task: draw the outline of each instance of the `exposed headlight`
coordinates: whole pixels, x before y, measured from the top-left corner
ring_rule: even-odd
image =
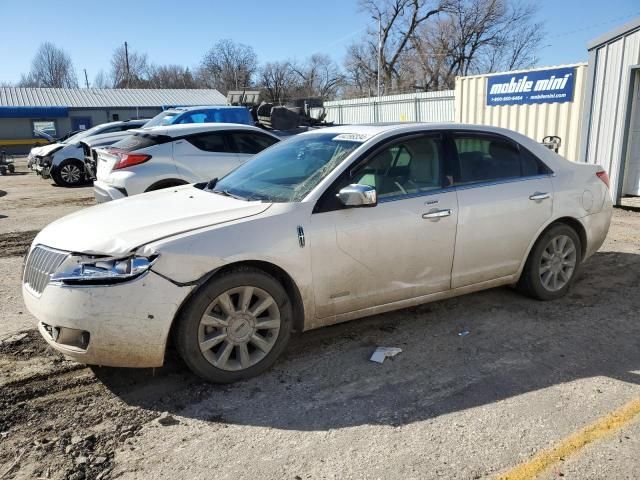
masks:
[[[156,260],[157,256],[150,257],[132,256],[121,258],[88,256],[84,255],[70,255],[58,268],[51,278],[51,283],[74,284],[113,284],[130,280],[147,272]]]

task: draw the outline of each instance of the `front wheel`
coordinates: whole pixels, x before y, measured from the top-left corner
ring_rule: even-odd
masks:
[[[69,187],[77,186],[83,183],[85,178],[84,167],[79,160],[68,159],[70,160],[65,160],[58,166],[54,175],[52,176],[56,184],[60,186]]]
[[[582,260],[580,239],[574,229],[564,224],[556,224],[547,230],[537,241],[530,254],[518,284],[518,288],[524,293],[534,298],[542,300],[552,300],[564,296],[570,288],[575,279],[577,272]]]
[[[287,293],[279,282],[269,274],[254,268],[242,267],[223,274],[202,287],[189,302],[177,320],[176,339],[177,348],[181,356],[193,372],[206,380],[216,383],[229,383],[258,375],[273,365],[288,343],[292,321],[292,309]]]

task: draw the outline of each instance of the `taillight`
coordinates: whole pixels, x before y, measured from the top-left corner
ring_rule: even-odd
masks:
[[[112,150],[111,149],[110,153],[116,156],[117,160],[112,170],[125,168],[141,164],[151,159],[153,157],[150,155],[130,153],[124,151]]]
[[[609,177],[606,171],[600,171],[596,173],[596,175],[597,177],[604,182],[607,187],[608,189],[609,187],[609,182],[610,184]]]

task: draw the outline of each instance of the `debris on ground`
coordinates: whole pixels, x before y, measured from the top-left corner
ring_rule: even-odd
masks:
[[[458,336],[463,337],[468,336],[470,333],[470,331],[465,329],[465,330],[460,331],[458,334]]]
[[[370,361],[380,363],[384,362],[385,358],[389,357],[393,357],[402,352],[402,349],[397,347],[378,347],[371,356]]]
[[[155,420],[155,423],[161,426],[169,426],[176,425],[180,423],[180,421],[165,411]]]

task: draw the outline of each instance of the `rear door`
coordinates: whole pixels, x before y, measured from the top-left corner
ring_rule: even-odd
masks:
[[[221,177],[238,166],[240,161],[237,155],[232,150],[228,133],[219,131],[213,131],[196,134],[174,141],[173,154],[178,172],[185,178],[193,182],[209,180],[216,177]]]
[[[456,288],[479,283],[515,274],[524,258],[531,243],[540,229],[551,217],[553,201],[552,173],[539,159],[522,147],[506,137],[463,132],[452,135],[452,162],[448,168],[447,176],[456,188],[458,199],[458,222],[455,252],[452,273],[452,287]]]
[[[260,132],[246,131],[234,131],[229,133],[231,140],[231,147],[238,156],[239,161],[243,163],[249,159],[252,156],[278,142],[278,140],[269,135]]]

